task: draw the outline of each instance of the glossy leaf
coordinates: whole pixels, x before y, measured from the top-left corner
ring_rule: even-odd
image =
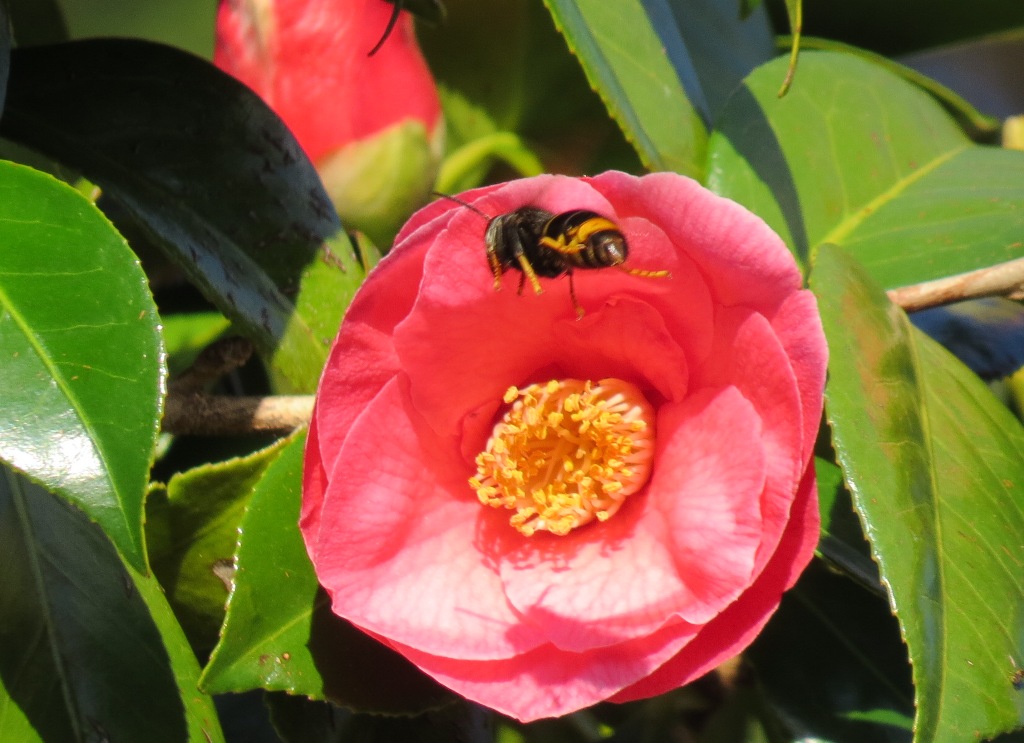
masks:
[[[916,693],[916,741],[952,741],[986,737],[1024,725],[1024,698],[1013,677],[1018,659],[1024,658],[1024,557],[1020,536],[1024,531],[1024,503],[1019,492],[1024,482],[1024,428],[979,379],[928,337],[912,327],[902,311],[890,304],[865,271],[842,250],[828,245],[821,250],[812,278],[830,348],[830,373],[825,402],[837,456],[867,534],[909,650]]]
[[[132,565],[143,569],[142,502],[158,429],[164,373],[156,310],[139,263],[123,239],[95,206],[67,185],[30,168],[0,161],[0,387],[0,459],[79,506],[89,517],[98,522]]]
[[[900,640],[899,628],[882,596],[868,594],[857,585],[813,562],[795,587],[784,595],[778,611],[746,654],[756,668],[760,685],[793,740],[910,742],[913,710],[913,689],[905,649]]]
[[[294,297],[305,286],[306,270],[327,259],[320,246],[339,231],[338,219],[313,167],[284,125],[251,90],[206,62],[181,51],[151,43],[126,40],[91,40],[56,46],[18,49],[0,133],[78,169],[127,209],[219,309],[249,335],[295,391],[313,391],[343,309],[337,302],[328,306],[335,318],[328,328],[296,311]],[[333,272],[341,285],[353,279],[338,270]]]
[[[6,468],[0,474],[0,675],[0,740],[32,740],[22,736],[27,722],[43,741],[70,740],[222,741],[211,701],[197,691],[198,666],[152,576],[147,578],[125,566],[102,532],[76,509]]]
[[[244,517],[236,560],[236,570],[221,639],[204,672],[201,686],[211,693],[234,692],[260,688],[331,701],[364,711],[414,713],[430,708],[452,699],[449,693],[401,657],[331,613],[329,598],[319,587],[297,526],[300,502],[300,482],[304,436],[292,441],[268,470],[256,488]]]
[[[692,63],[680,38],[669,49],[640,0],[622,0],[612,3],[601,0],[546,0],[546,4],[574,54],[578,56],[591,84],[601,95],[609,111],[638,153],[645,166],[653,170],[669,170],[693,176],[701,174],[707,136],[701,113],[707,109],[707,103],[693,94],[700,89]]]
[[[150,492],[146,507],[146,533],[151,565],[197,655],[204,656],[213,648],[222,622],[233,569],[233,560],[241,519],[254,487],[289,440],[282,440],[248,456],[197,467],[172,477],[165,487]]]
[[[889,71],[851,55],[807,52],[801,55],[799,83],[781,100],[775,95],[784,62],[776,61],[759,68],[736,93],[711,137],[708,186],[748,207],[764,218],[784,238],[801,261],[812,260],[817,247],[827,241],[845,246],[886,289],[965,271],[1024,256],[1024,153],[973,145],[938,103],[925,93]]]

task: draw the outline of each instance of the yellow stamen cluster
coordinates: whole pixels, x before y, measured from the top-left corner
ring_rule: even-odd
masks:
[[[654,451],[654,411],[637,387],[619,379],[606,379],[596,382],[569,379],[531,385],[523,389],[510,387],[503,400],[511,406],[495,427],[484,451],[476,456],[477,474],[468,481],[483,504],[516,511],[509,523],[527,537],[542,529],[560,536],[594,520],[605,521],[617,512],[627,497],[642,488],[649,478]]]

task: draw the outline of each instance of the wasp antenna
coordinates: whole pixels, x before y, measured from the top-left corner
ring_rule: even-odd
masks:
[[[457,197],[447,194],[435,191],[431,191],[432,195],[441,198],[449,200],[469,209],[475,213],[488,220],[492,220],[492,217],[473,205]]]
[[[398,20],[403,8],[403,0],[393,0],[394,8],[384,32],[380,39],[367,55],[369,57],[374,56],[382,47],[391,34]]]

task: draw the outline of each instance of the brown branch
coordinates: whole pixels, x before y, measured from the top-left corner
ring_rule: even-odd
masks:
[[[270,433],[285,434],[309,422],[313,407],[314,396],[298,396],[238,397],[188,393],[183,394],[173,391],[168,396],[162,427],[164,432],[180,435],[202,435],[207,436]]]
[[[165,432],[181,435],[239,435],[263,433],[285,434],[309,422],[314,402],[314,396],[236,397],[204,394],[196,389],[199,385],[243,363],[248,354],[245,343],[232,341],[211,350],[188,372],[172,384],[167,400],[163,426]],[[968,299],[999,295],[1020,298],[1024,297],[1024,258],[963,274],[895,289],[887,292],[891,301],[908,311],[912,311]]]
[[[229,336],[214,341],[200,353],[191,366],[169,384],[172,392],[187,393],[199,392],[206,386],[214,382],[224,375],[238,369],[248,361],[253,352],[253,346],[247,339],[236,336]]]
[[[889,299],[908,312],[965,300],[993,296],[1006,296],[1013,299],[1024,298],[1024,258],[1022,258],[966,273],[913,285],[893,289],[888,292]]]

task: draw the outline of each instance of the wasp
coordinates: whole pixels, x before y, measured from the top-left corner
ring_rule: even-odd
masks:
[[[553,278],[568,274],[571,301],[578,317],[582,317],[584,312],[576,297],[573,279],[574,271],[615,267],[632,275],[647,277],[671,277],[670,271],[637,269],[624,266],[629,252],[627,241],[618,226],[609,219],[589,210],[571,210],[556,214],[535,206],[528,205],[495,217],[490,217],[469,204],[453,199],[489,219],[485,233],[486,257],[494,279],[494,290],[500,290],[504,273],[512,268],[520,271],[519,294],[528,280],[537,295],[544,292],[538,277]]]

